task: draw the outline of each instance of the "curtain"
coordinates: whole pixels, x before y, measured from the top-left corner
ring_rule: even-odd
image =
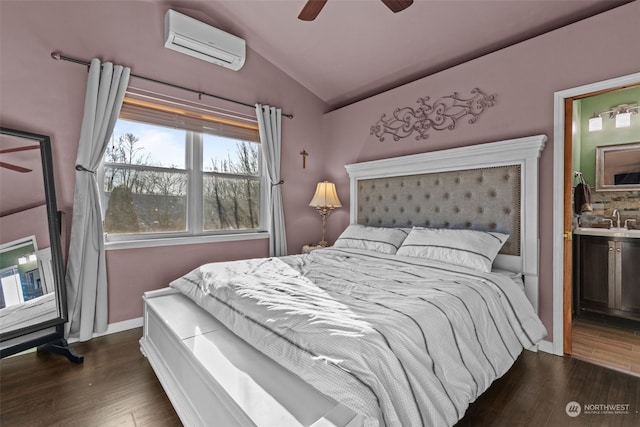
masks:
[[[69,320],[65,328],[65,335],[85,341],[91,338],[94,332],[106,332],[108,319],[107,300],[107,281],[100,199],[100,190],[97,183],[96,170],[100,164],[119,114],[130,75],[130,69],[108,63],[101,64],[99,60],[94,58],[91,62],[89,71],[84,111],[76,163],[75,185],[71,234],[65,281],[66,285],[69,314]]]
[[[269,231],[270,235],[269,256],[282,256],[287,255],[286,234],[285,229],[284,212],[282,202],[280,171],[281,145],[281,126],[282,110],[265,105],[256,104],[256,113],[258,121],[263,157],[263,166],[269,186],[268,190],[269,208]]]

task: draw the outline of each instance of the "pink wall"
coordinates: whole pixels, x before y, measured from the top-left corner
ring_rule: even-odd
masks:
[[[3,126],[51,135],[58,206],[71,216],[75,175],[74,167],[82,116],[87,74],[86,67],[51,59],[50,52],[58,50],[66,55],[87,60],[95,56],[131,67],[134,73],[174,83],[252,104],[256,102],[282,107],[284,112],[295,114],[294,120],[283,119],[282,177],[289,252],[299,252],[302,245],[320,238],[320,218],[307,204],[322,173],[323,158],[322,113],[327,110],[325,104],[248,47],[246,65],[238,73],[163,48],[163,16],[168,7],[164,2],[60,1],[2,1],[0,5],[0,121]],[[109,323],[135,318],[142,315],[141,295],[145,291],[167,286],[168,282],[204,262],[269,255],[266,240],[203,245],[189,245],[141,250],[120,250],[107,252],[109,291]],[[194,95],[173,91],[133,78],[129,85],[193,99]],[[214,25],[214,21],[195,10],[177,7],[177,10]],[[306,169],[302,169],[299,152],[304,148],[310,153]],[[253,109],[221,104],[217,105],[248,113]]]
[[[133,72],[251,103],[258,102],[279,106],[296,118],[283,120],[283,186],[289,253],[298,252],[302,244],[319,239],[320,219],[307,204],[318,179],[336,180],[344,207],[335,211],[328,223],[330,240],[334,240],[348,222],[348,180],[343,164],[361,161],[481,143],[489,141],[543,133],[550,137],[541,159],[541,317],[550,332],[552,324],[552,235],[553,92],[639,71],[636,28],[640,15],[640,3],[636,2],[387,92],[322,116],[327,106],[249,48],[246,66],[237,73],[162,48],[162,18],[168,7],[160,2],[54,1],[0,1],[0,117],[1,125],[51,135],[59,209],[72,212],[75,161],[86,81],[85,67],[49,59],[54,49],[85,60],[95,56],[133,67]],[[217,244],[109,251],[107,257],[109,280],[110,323],[140,317],[142,292],[160,287],[203,262],[268,255],[266,240]],[[379,142],[368,130],[383,113],[390,114],[395,107],[414,106],[418,96],[440,97],[457,91],[464,95],[477,86],[497,96],[497,104],[485,112],[476,124],[461,123],[454,131],[434,131],[427,141],[404,140]],[[216,26],[212,18],[184,8],[176,9]],[[164,87],[153,87],[133,78],[130,85],[167,93]],[[304,148],[310,153],[306,169],[302,169],[299,152]]]
[[[47,210],[46,205],[43,205],[25,210],[21,212],[7,215],[0,217],[0,244],[12,242],[31,235],[35,236],[38,251],[50,247],[49,229],[47,226]]]
[[[348,177],[342,165],[355,162],[477,144],[486,142],[545,133],[549,138],[540,160],[540,315],[550,334],[546,339],[552,340],[552,262],[553,158],[554,92],[640,71],[640,59],[638,55],[637,30],[640,19],[640,2],[634,2],[611,11],[499,51],[327,114],[324,121],[325,140],[330,141],[331,156],[327,160],[327,176],[335,181],[343,204],[348,204]],[[469,94],[475,86],[497,96],[496,105],[485,111],[474,125],[461,121],[453,131],[432,131],[429,139],[417,141],[410,137],[395,142],[388,136],[384,143],[368,133],[370,128],[383,114],[390,115],[396,107],[415,106],[418,97],[430,96],[432,100],[457,90],[462,96]],[[330,223],[330,235],[333,239],[348,222],[348,212],[344,209],[334,215]]]

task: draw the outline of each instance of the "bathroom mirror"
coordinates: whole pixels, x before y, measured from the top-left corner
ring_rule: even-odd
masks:
[[[0,204],[0,356],[5,357],[36,346],[40,348],[69,356],[67,343],[64,339],[64,324],[67,320],[67,313],[60,234],[60,223],[57,210],[50,141],[48,136],[0,127],[0,193],[2,197]]]
[[[640,190],[640,142],[602,146],[596,147],[596,191],[621,191]]]

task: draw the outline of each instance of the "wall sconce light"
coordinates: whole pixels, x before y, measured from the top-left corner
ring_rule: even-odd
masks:
[[[630,112],[627,112],[623,113],[618,113],[615,117],[615,127],[618,128],[626,127],[630,127],[631,123],[631,114]]]
[[[610,119],[615,119],[615,128],[631,127],[631,115],[638,113],[639,108],[638,104],[621,104],[603,112],[595,112],[589,120],[589,124],[588,128],[589,132],[598,131],[603,130],[603,124],[602,115],[608,113]]]
[[[334,209],[342,206],[336,191],[335,184],[327,181],[318,182],[315,193],[309,205],[315,208],[322,217],[322,239],[318,245],[325,247],[329,246],[328,242],[325,240],[326,222],[326,218]]]
[[[615,128],[631,127],[631,114],[637,114],[639,108],[638,104],[623,104],[616,107],[612,108],[613,112],[610,112],[610,118],[615,118]]]
[[[36,254],[31,254],[23,256],[22,256],[18,258],[18,264],[22,265],[27,263],[30,262],[36,262],[38,259],[38,257],[36,257]]]
[[[588,128],[589,132],[598,131],[602,130],[603,122],[602,118],[600,114],[594,113],[594,114],[589,120],[588,124]]]
[[[30,254],[27,256],[22,256],[18,258],[18,264],[21,265],[27,264],[27,262],[36,262],[37,260],[37,256],[34,254]]]

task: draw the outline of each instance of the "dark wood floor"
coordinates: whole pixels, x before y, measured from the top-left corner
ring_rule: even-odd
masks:
[[[89,342],[74,344],[75,351],[84,356],[84,364],[74,365],[61,355],[34,352],[0,360],[0,427],[21,426],[159,426],[181,426],[179,420],[147,360],[141,355],[138,342],[142,334],[141,328],[93,339]]]
[[[0,361],[0,423],[2,427],[29,426],[179,426],[180,422],[148,363],[139,352],[138,341],[142,332],[140,328],[94,339],[89,342],[75,345],[76,350],[85,357],[84,365],[73,365],[60,355],[29,353]],[[559,357],[540,352],[536,353],[525,351],[506,375],[494,383],[468,410],[466,416],[460,421],[459,426],[640,426],[640,378],[568,357]],[[615,415],[582,413],[573,419],[566,414],[565,407],[571,400],[583,405],[628,405],[628,413]],[[211,426],[216,427],[213,419]]]
[[[548,426],[591,426],[595,427],[618,426],[640,427],[640,378],[567,356],[561,357],[542,352],[534,353],[525,350],[509,372],[495,382],[468,410],[464,418],[460,421],[459,426],[533,426],[537,427]],[[618,414],[596,413],[596,408],[592,407],[590,414],[585,413],[585,405],[628,405],[628,414]],[[581,413],[576,417],[569,417],[566,412],[566,407],[571,401],[581,404]]]

